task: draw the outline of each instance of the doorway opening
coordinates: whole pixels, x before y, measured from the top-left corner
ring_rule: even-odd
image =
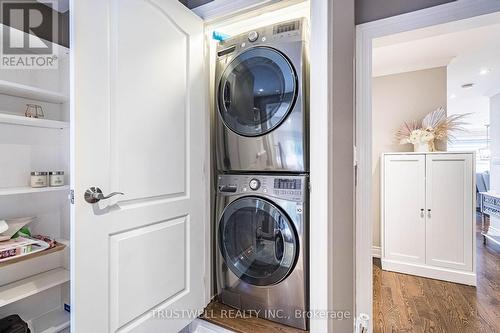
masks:
[[[493,40],[498,39],[499,9],[485,4],[473,9],[464,3],[446,5],[358,27],[357,146],[359,154],[357,199],[358,253],[362,253],[357,264],[358,272],[364,272],[358,281],[358,290],[370,289],[370,297],[358,297],[358,307],[372,314],[373,332],[392,330],[424,331],[430,327],[443,331],[483,331],[485,326],[495,330],[496,323],[488,304],[499,297],[490,286],[500,253],[496,237],[494,209],[495,199],[495,110],[499,93],[498,51]],[[466,322],[456,320],[465,309],[469,309]]]

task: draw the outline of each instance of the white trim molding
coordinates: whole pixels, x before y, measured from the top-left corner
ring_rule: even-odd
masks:
[[[446,23],[500,11],[500,0],[459,0],[450,3],[359,25],[356,30],[356,142],[358,157],[356,199],[356,313],[363,313],[372,314],[372,301],[373,289],[372,262],[373,250],[372,243],[373,224],[371,191],[372,173],[372,39],[384,36]],[[370,324],[368,332],[373,330]]]
[[[381,258],[382,256],[382,250],[380,246],[372,246],[372,257],[375,258]]]

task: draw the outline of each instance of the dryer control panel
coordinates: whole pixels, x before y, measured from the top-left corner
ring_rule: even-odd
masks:
[[[303,201],[308,189],[308,176],[304,175],[291,176],[285,175],[281,176],[255,175],[230,175],[226,174],[218,176],[218,182],[217,186],[218,192],[227,195],[252,194],[268,196],[294,201]]]
[[[260,28],[234,36],[219,43],[217,47],[217,55],[219,59],[227,58],[230,55],[234,53],[239,53],[245,49],[257,46],[274,46],[278,43],[307,42],[308,38],[308,24],[306,19],[302,18],[284,22],[269,26]]]

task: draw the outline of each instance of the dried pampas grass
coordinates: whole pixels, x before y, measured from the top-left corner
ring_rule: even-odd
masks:
[[[461,121],[471,113],[465,114],[460,114],[447,116],[446,111],[442,106],[426,116],[421,122],[414,121],[410,122],[404,122],[396,133],[395,138],[401,144],[405,144],[410,143],[414,144],[421,143],[425,143],[436,140],[443,141],[447,141],[451,142],[455,139],[453,133],[466,131],[464,126],[468,123]]]

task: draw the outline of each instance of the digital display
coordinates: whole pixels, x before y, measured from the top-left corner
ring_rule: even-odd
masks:
[[[279,25],[274,27],[273,32],[275,35],[278,34],[284,33],[286,32],[298,30],[300,25],[300,21],[293,21],[295,22],[291,22]]]
[[[274,188],[277,189],[289,189],[296,190],[301,189],[301,180],[299,179],[275,179],[274,182]]]

